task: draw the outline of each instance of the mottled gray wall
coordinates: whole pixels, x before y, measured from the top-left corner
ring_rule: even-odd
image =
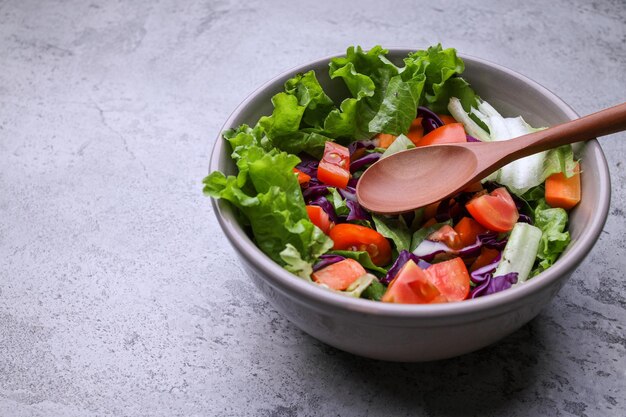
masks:
[[[597,246],[548,308],[535,320],[498,344],[477,353],[438,363],[402,365],[364,360],[329,348],[304,334],[280,316],[254,291],[217,224],[208,200],[201,195],[200,179],[206,174],[209,151],[226,117],[250,91],[277,73],[315,58],[341,52],[350,44],[419,47],[438,42],[512,68],[545,85],[583,114],[626,100],[626,4],[622,1],[432,1],[428,2],[254,1],[34,1],[0,0],[0,416],[86,416],[111,415],[184,416],[366,416],[459,415],[502,416],[626,416],[626,315],[625,134],[602,140],[614,181],[611,213]]]

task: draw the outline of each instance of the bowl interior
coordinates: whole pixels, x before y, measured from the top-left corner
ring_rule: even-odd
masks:
[[[483,298],[445,305],[423,306],[387,305],[371,308],[372,301],[351,299],[317,288],[289,274],[260,252],[238,224],[230,206],[221,200],[214,205],[216,213],[225,232],[235,247],[251,262],[263,268],[266,276],[276,277],[306,298],[312,294],[319,300],[331,301],[335,304],[358,310],[367,305],[364,311],[387,312],[393,314],[399,312],[456,309],[459,313],[473,305],[488,305],[499,302],[518,293],[522,296],[541,286],[543,280],[551,282],[569,274],[590,250],[600,234],[608,212],[610,196],[610,185],[607,165],[598,142],[594,140],[587,143],[579,153],[582,163],[582,201],[571,213],[569,228],[573,241],[558,261],[547,271],[521,286]],[[467,67],[463,76],[481,97],[486,100],[505,116],[522,116],[531,126],[551,126],[579,117],[572,109],[555,95],[538,84],[504,67],[479,59],[461,55]],[[270,81],[250,95],[233,113],[224,125],[224,129],[235,127],[243,123],[253,125],[262,116],[272,113],[271,97],[282,90],[284,82],[295,74],[313,69],[320,83],[329,96],[338,104],[347,95],[348,91],[340,79],[331,80],[328,74],[329,56],[306,65],[294,68]],[[210,170],[219,170],[228,174],[235,174],[235,166],[229,156],[229,147],[218,137],[212,156]],[[409,49],[390,50],[389,58],[399,64],[408,53]],[[294,282],[286,282],[287,277]],[[457,304],[466,304],[462,308]]]

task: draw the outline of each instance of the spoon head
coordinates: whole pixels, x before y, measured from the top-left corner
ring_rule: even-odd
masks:
[[[473,150],[463,145],[455,144],[448,144],[415,148],[397,153],[378,161],[365,171],[359,180],[356,190],[359,203],[368,210],[384,214],[397,214],[410,211],[438,201],[447,196],[451,195],[471,183],[477,167],[477,157]]]

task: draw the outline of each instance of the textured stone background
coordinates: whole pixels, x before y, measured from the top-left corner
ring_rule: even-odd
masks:
[[[208,154],[225,118],[250,91],[279,72],[318,57],[343,51],[349,44],[418,47],[438,42],[515,69],[548,87],[583,114],[626,100],[626,4],[622,1],[443,1],[439,2],[339,1],[65,1],[0,0],[0,416],[356,416],[471,416],[626,416],[626,315],[625,134],[602,140],[613,178],[611,213],[598,244],[557,297],[539,317],[502,342],[473,354],[435,364],[390,364],[353,357],[317,342],[280,317],[254,290],[217,225],[208,200],[201,195],[200,179],[207,173]]]

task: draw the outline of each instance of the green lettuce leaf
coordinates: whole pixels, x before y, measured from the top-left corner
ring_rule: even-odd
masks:
[[[260,249],[279,264],[285,265],[285,261],[280,255],[289,244],[299,253],[302,260],[311,263],[320,255],[332,247],[332,241],[318,228],[311,223],[307,215],[299,184],[292,170],[299,161],[296,156],[274,150],[267,153],[253,145],[246,154],[249,159],[243,159],[238,162],[245,161],[248,180],[245,187],[241,187],[236,176],[226,176],[219,172],[213,172],[204,179],[204,193],[213,197],[225,199],[238,208],[248,220],[255,240]]]
[[[424,50],[416,51],[408,56],[405,60],[406,68],[415,67],[423,71],[425,75],[424,96],[426,104],[433,111],[439,113],[448,113],[447,106],[451,97],[459,98],[465,110],[469,111],[472,106],[476,106],[476,94],[466,81],[458,76],[464,71],[464,63],[456,54],[456,50],[452,48],[445,49],[439,44]]]
[[[332,139],[322,134],[319,130],[312,129],[300,129],[302,119],[307,107],[300,105],[298,97],[295,95],[284,93],[278,93],[272,99],[274,109],[271,116],[264,116],[260,118],[258,125],[264,131],[272,146],[289,153],[296,154],[304,151],[315,157],[320,158],[323,153],[325,142]],[[310,100],[306,103],[310,105],[315,102]]]
[[[322,128],[324,121],[328,114],[334,107],[333,101],[324,92],[315,75],[314,71],[311,70],[303,74],[299,74],[285,82],[285,92],[298,98],[298,105],[306,108],[305,109],[302,120],[308,127]]]
[[[534,276],[551,266],[565,249],[570,242],[570,235],[566,228],[568,220],[568,215],[566,211],[560,208],[552,208],[547,205],[543,199],[538,202],[534,212],[535,224],[542,232],[542,235],[537,256],[538,262],[530,275]]]
[[[392,240],[394,243],[398,252],[410,249],[412,234],[401,216],[393,216],[393,217],[374,214],[372,216],[377,231],[385,237]]]
[[[557,173],[563,173],[568,178],[574,175],[575,171],[576,162],[574,158],[573,150],[571,145],[566,145],[550,150],[546,153],[546,155],[544,162],[542,176],[545,181],[550,175]]]
[[[385,286],[377,280],[373,280],[369,286],[362,292],[361,297],[364,298],[376,301],[380,301],[382,298],[386,290]]]

